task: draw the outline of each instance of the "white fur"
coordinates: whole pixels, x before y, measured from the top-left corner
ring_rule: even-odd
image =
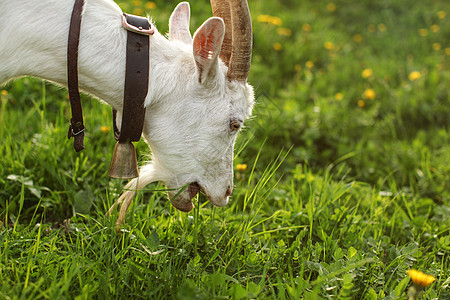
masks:
[[[242,122],[250,116],[254,99],[252,87],[245,83],[226,79],[227,67],[216,57],[223,39],[219,27],[224,25],[215,18],[210,19],[195,33],[193,45],[186,32],[186,20],[189,16],[183,15],[180,21],[171,23],[171,32],[181,32],[168,40],[157,31],[150,38],[150,67],[149,90],[145,104],[147,109],[143,135],[152,152],[151,162],[141,168],[139,178],[132,180],[119,200],[129,204],[137,190],[154,181],[163,181],[172,191],[168,193],[171,199],[182,186],[197,181],[212,204],[219,206],[226,205],[233,183],[233,147],[237,132],[230,129],[230,120],[238,120]],[[0,83],[21,76],[33,76],[42,78],[63,86],[67,85],[66,57],[69,23],[74,1],[66,0],[22,0],[18,1],[0,1]],[[122,12],[114,2],[109,0],[86,0],[82,20],[79,51],[79,81],[80,89],[106,102],[118,110],[122,110],[124,84],[126,32],[121,26]],[[214,54],[206,65],[196,57],[196,36],[204,29],[219,33],[215,41],[207,41]],[[190,210],[192,206],[188,188],[171,201],[179,209]],[[190,10],[183,8],[182,13]]]

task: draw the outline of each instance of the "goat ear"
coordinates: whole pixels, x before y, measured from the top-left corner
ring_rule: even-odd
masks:
[[[220,52],[224,38],[225,28],[224,21],[220,18],[214,17],[208,19],[196,32],[194,35],[193,46],[193,53],[197,68],[199,82],[204,83],[211,73],[213,69],[217,68],[218,64],[218,56]]]
[[[190,12],[190,8],[189,3],[185,2],[180,2],[174,10],[170,18],[169,23],[169,34],[170,40],[178,40],[183,42],[187,44],[192,44],[192,38],[189,30]]]

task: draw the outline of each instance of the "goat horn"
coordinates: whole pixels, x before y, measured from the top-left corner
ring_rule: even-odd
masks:
[[[211,0],[211,4],[214,16],[220,17],[224,20],[226,28],[225,35],[221,52],[220,57],[224,63],[229,67],[227,75],[229,80],[246,81],[247,79],[250,67],[252,51],[252,27],[250,14],[248,6],[247,0]]]
[[[219,56],[228,68],[231,55],[232,43],[232,32],[231,27],[232,29],[231,18],[231,13],[228,1],[220,0],[219,1],[211,0],[211,5],[214,16],[222,18],[225,24],[225,33],[224,38]]]

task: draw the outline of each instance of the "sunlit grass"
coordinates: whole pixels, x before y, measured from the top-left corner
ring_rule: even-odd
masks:
[[[195,209],[187,214],[175,210],[167,199],[165,187],[155,183],[140,191],[130,207],[124,224],[117,233],[115,223],[118,213],[105,217],[105,213],[121,193],[124,181],[107,179],[106,174],[115,141],[112,137],[110,108],[86,96],[82,100],[86,123],[86,149],[80,154],[75,153],[66,137],[70,112],[66,91],[35,79],[21,79],[0,88],[0,282],[0,299],[89,299],[93,298],[138,299],[178,298],[183,299],[323,299],[405,299],[413,286],[407,274],[410,269],[420,270],[436,279],[422,292],[423,299],[445,299],[449,298],[450,210],[450,133],[449,71],[448,67],[449,3],[442,1],[427,3],[364,1],[353,2],[280,1],[250,1],[254,32],[253,63],[249,81],[256,87],[257,103],[253,118],[248,121],[235,146],[235,186],[229,206],[215,209],[202,195],[195,198]],[[166,32],[169,15],[177,3],[170,1],[118,1],[124,11],[142,15],[151,14],[161,32]],[[212,14],[208,1],[193,1],[191,5],[191,32]],[[145,161],[149,150],[143,141],[137,143],[138,157]]]

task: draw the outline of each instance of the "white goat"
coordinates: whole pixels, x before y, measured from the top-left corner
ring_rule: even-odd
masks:
[[[191,201],[200,189],[215,206],[226,206],[233,187],[233,149],[236,136],[245,119],[250,116],[254,101],[253,88],[246,83],[251,57],[251,35],[240,35],[228,27],[243,18],[233,16],[233,7],[247,7],[246,0],[212,2],[214,15],[225,18],[211,17],[197,30],[192,40],[189,30],[189,5],[185,2],[179,4],[171,16],[169,39],[157,32],[150,38],[150,68],[149,91],[145,100],[146,112],[143,135],[151,150],[151,162],[141,168],[139,177],[129,182],[123,195],[119,198],[118,203],[123,202],[118,222],[122,221],[125,213],[137,190],[154,181],[164,182],[169,190],[169,197],[175,207],[183,211],[190,211],[193,206]],[[66,0],[22,0],[18,1],[0,1],[0,83],[22,76],[33,76],[45,79],[60,85],[67,86],[66,53],[70,19],[74,1]],[[78,64],[80,89],[108,103],[120,112],[123,103],[126,43],[126,32],[122,27],[122,11],[112,0],[86,0],[82,17]],[[181,186],[190,186],[180,192]]]

